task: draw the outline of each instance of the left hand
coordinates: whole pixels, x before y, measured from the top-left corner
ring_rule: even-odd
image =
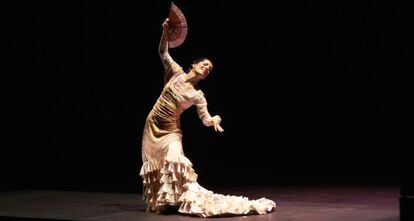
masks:
[[[221,118],[217,115],[213,117],[213,122],[214,128],[216,132],[219,131],[217,132],[222,132],[225,130],[221,127],[220,122],[221,124]]]

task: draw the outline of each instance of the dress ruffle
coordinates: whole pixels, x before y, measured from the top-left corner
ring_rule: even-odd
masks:
[[[179,200],[182,203],[179,209],[180,213],[196,215],[203,217],[207,217],[227,215],[235,215],[258,214],[264,214],[272,211],[276,204],[271,200],[264,198],[256,200],[250,200],[246,197],[240,196],[234,196],[218,194],[208,190],[199,185],[197,182],[193,182],[184,185],[184,191]]]
[[[185,214],[196,215],[203,217],[208,217],[224,215],[236,215],[259,214],[264,214],[272,211],[276,206],[275,202],[265,198],[261,198],[257,200],[249,200],[249,198],[241,196],[234,196],[218,194],[204,188],[197,183],[197,174],[195,173],[191,163],[184,155],[181,155],[174,159],[165,160],[163,167],[159,169],[152,165],[148,162],[144,162],[140,174],[142,176],[144,185],[143,198],[147,204],[147,211],[155,211],[159,208],[166,205],[179,206],[178,212]]]
[[[143,198],[147,204],[147,211],[154,211],[158,208],[165,205],[174,205],[178,206],[180,204],[179,199],[183,192],[183,185],[187,183],[197,181],[197,174],[195,173],[191,163],[185,156],[181,155],[171,161],[166,159],[162,168],[158,169],[149,162],[144,162],[141,168],[140,175],[143,179]]]

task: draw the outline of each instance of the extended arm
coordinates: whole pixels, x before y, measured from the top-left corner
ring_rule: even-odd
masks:
[[[163,22],[162,26],[163,30],[162,35],[159,46],[159,50],[158,50],[160,57],[165,69],[164,82],[165,83],[175,74],[179,73],[182,69],[172,58],[169,53],[168,49],[169,33],[169,20],[168,18]]]
[[[213,118],[208,111],[207,106],[207,102],[205,98],[201,92],[199,95],[196,95],[196,102],[197,110],[198,114],[204,125],[208,127],[210,126],[214,126],[215,131],[223,132],[224,131],[220,124],[221,123],[221,119],[220,116],[216,115]]]

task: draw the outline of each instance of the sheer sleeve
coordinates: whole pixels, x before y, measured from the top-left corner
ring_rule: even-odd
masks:
[[[208,127],[213,125],[213,121],[215,118],[219,119],[219,123],[221,120],[221,118],[217,115],[213,117],[212,118],[207,108],[207,102],[205,98],[203,93],[201,91],[197,91],[200,92],[196,94],[195,97],[195,104],[197,108],[197,112],[204,125]]]
[[[165,71],[164,79],[164,83],[168,82],[170,78],[171,78],[175,75],[179,74],[184,73],[184,72],[181,66],[176,63],[168,53],[163,55],[162,54],[161,58]]]

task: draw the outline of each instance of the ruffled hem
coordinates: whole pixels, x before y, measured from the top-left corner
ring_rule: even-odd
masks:
[[[140,174],[143,179],[143,198],[147,204],[147,211],[154,211],[158,208],[165,205],[172,205],[179,206],[181,202],[180,203],[179,199],[183,192],[182,186],[187,183],[197,181],[197,175],[194,171],[191,163],[185,156],[181,155],[173,161],[165,160],[163,167],[160,170],[148,162],[144,162]]]
[[[197,182],[185,184],[184,187],[185,190],[179,200],[182,204],[179,208],[178,212],[185,214],[197,215],[201,217],[208,217],[230,215],[264,214],[272,211],[276,206],[274,201],[264,198],[256,200],[250,200],[246,197],[240,196],[234,196],[218,194],[212,192],[200,186]]]
[[[179,206],[178,212],[185,214],[196,215],[202,217],[208,217],[232,215],[264,214],[272,211],[276,206],[275,202],[266,198],[262,198],[255,200],[250,200],[246,197],[225,195],[215,193],[204,188],[197,183],[197,175],[194,171],[191,163],[185,156],[181,155],[173,159],[169,158],[165,160],[161,170],[148,161],[143,164],[140,173],[143,179],[143,198],[147,204],[147,211],[152,212],[156,211],[166,205]]]

